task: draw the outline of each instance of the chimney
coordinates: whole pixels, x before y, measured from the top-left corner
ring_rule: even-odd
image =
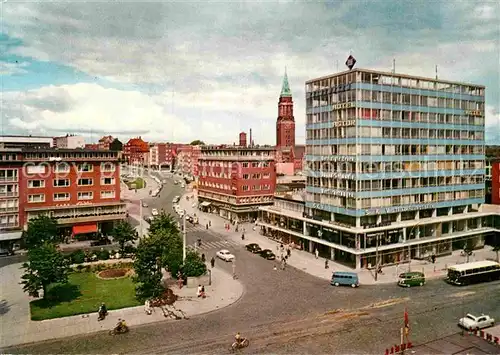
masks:
[[[247,136],[245,132],[241,132],[239,135],[239,146],[244,147],[248,146],[247,145]]]
[[[249,134],[249,142],[250,146],[253,146],[252,131],[252,130],[250,127]]]

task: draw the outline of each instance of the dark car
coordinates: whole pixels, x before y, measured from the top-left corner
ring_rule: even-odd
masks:
[[[246,249],[251,252],[255,254],[260,253],[262,250],[259,245],[255,243],[251,243],[251,244],[246,245]]]
[[[259,252],[260,256],[268,260],[275,260],[276,258],[275,254],[269,249],[266,249]]]

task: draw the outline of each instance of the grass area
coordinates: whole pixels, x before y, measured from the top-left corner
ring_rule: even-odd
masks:
[[[132,181],[127,181],[126,183],[129,188],[134,188],[134,184],[136,189],[141,189],[146,187],[146,181],[142,178],[139,177]]]
[[[94,273],[82,272],[69,274],[69,282],[66,284],[55,284],[50,286],[48,290],[46,299],[37,300],[30,303],[31,315],[31,320],[39,320],[50,319],[74,315],[96,312],[103,301],[109,310],[141,305],[135,298],[135,286],[131,278],[114,279],[106,280],[99,279]]]

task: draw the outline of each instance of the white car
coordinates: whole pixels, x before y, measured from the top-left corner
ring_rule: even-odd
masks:
[[[153,216],[157,216],[158,214],[158,210],[155,208],[153,208],[151,212]]]
[[[236,257],[227,250],[224,249],[219,251],[216,254],[217,257],[227,262],[230,262],[234,260],[235,258]]]
[[[467,314],[467,315],[459,320],[458,324],[462,327],[468,329],[482,329],[488,327],[493,326],[495,321],[494,319],[487,315],[481,314],[480,316],[476,316],[471,314]]]

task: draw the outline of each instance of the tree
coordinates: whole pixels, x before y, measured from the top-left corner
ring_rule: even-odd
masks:
[[[175,277],[182,265],[182,239],[174,219],[169,215],[162,213],[151,222],[148,236],[142,239],[139,244],[135,256],[134,267],[136,275],[134,279],[136,283],[136,294],[139,299],[143,300],[158,297],[163,289],[161,284],[162,274],[161,270],[166,267],[171,275]]]
[[[137,235],[135,230],[130,223],[126,220],[120,220],[115,226],[113,230],[113,239],[119,243],[120,247],[120,253],[123,254],[126,243],[135,241],[137,239]]]
[[[122,151],[123,149],[123,144],[119,139],[115,138],[110,144],[109,146],[109,150],[114,151]]]
[[[464,241],[463,250],[464,255],[465,253],[466,259],[466,261],[468,264],[470,256],[473,254],[474,247],[475,249],[476,242],[471,239],[468,239],[465,243]]]
[[[200,145],[204,145],[206,144],[202,141],[197,139],[198,140],[195,140],[193,141],[189,144],[195,146]]]
[[[206,264],[202,260],[200,256],[197,252],[190,251],[186,253],[186,258],[182,267],[182,272],[184,276],[189,277],[197,277],[205,274],[207,269]]]
[[[51,217],[45,215],[41,215],[36,218],[32,219],[28,221],[28,227],[26,233],[24,234],[25,238],[24,242],[27,248],[28,249],[35,248],[42,245],[46,242],[56,244],[62,241],[62,237],[57,234],[57,220]]]
[[[47,240],[41,245],[28,250],[28,261],[23,264],[26,273],[21,277],[23,286],[23,290],[33,297],[39,297],[39,291],[43,289],[43,298],[47,297],[47,287],[53,283],[64,283],[68,282],[69,262],[63,254],[59,252],[54,244]]]

